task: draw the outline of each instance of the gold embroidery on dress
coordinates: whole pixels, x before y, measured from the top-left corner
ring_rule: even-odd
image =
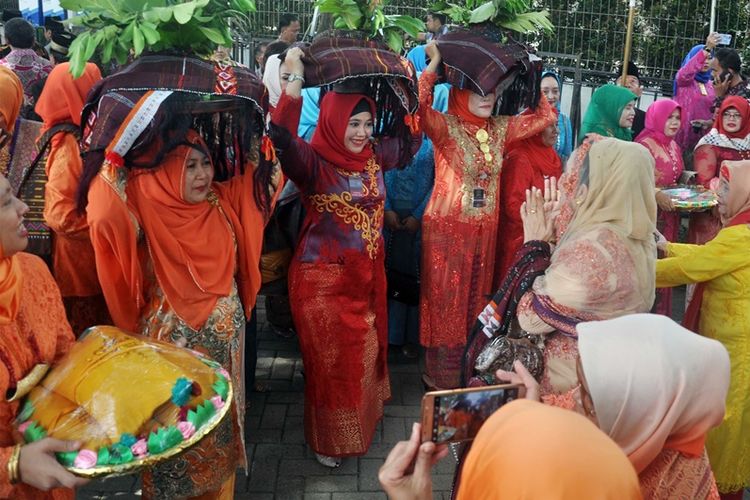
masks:
[[[376,207],[368,211],[358,204],[352,202],[352,193],[345,191],[340,194],[336,193],[310,195],[310,201],[319,213],[326,211],[340,217],[347,224],[352,225],[356,230],[361,232],[361,237],[367,244],[366,248],[370,258],[374,260],[378,252],[384,213],[383,206],[383,201],[379,201]],[[373,157],[368,160],[365,170],[369,177],[369,186],[364,183],[362,185],[364,196],[380,196],[377,179],[377,172],[381,169]],[[337,172],[348,177],[360,175],[337,168]]]
[[[493,119],[489,135],[489,143],[494,149],[493,160],[490,164],[486,161],[485,154],[480,148],[474,136],[469,134],[464,124],[459,123],[458,119],[449,115],[446,117],[450,136],[454,138],[457,146],[463,154],[462,196],[461,203],[464,215],[478,216],[491,214],[495,211],[499,184],[498,177],[502,169],[503,155],[503,150],[508,124],[508,118],[504,116],[498,117]],[[472,203],[474,188],[480,188],[485,190],[485,205],[481,207],[475,207]],[[483,171],[487,172],[485,176],[480,175]]]

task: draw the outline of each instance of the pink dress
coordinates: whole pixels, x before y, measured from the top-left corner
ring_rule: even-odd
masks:
[[[676,101],[669,99],[663,99],[655,102],[649,107],[646,117],[645,129],[638,136],[635,141],[646,147],[655,161],[655,183],[657,188],[663,188],[676,183],[679,179],[684,169],[682,154],[680,147],[674,139],[665,135],[665,129],[670,116],[675,110],[679,110],[682,117],[687,114],[685,108],[681,108]],[[674,211],[664,211],[659,208],[657,216],[657,229],[665,236],[668,241],[677,241],[680,219],[678,212]],[[658,289],[654,312],[668,316],[671,316],[672,292],[671,288]]]
[[[674,99],[682,108],[682,118],[681,127],[675,138],[682,151],[692,151],[700,138],[704,135],[705,131],[693,132],[690,120],[713,120],[712,110],[715,94],[711,81],[704,84],[695,80],[695,76],[701,71],[706,59],[705,51],[700,50],[678,71],[675,81],[677,90]]]

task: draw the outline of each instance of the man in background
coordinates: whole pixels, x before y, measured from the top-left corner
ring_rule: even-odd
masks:
[[[640,99],[642,92],[640,81],[639,67],[632,61],[628,63],[626,79],[624,85],[626,87],[630,90]],[[640,132],[645,128],[645,120],[646,112],[636,106],[635,111],[635,117],[631,129],[633,133],[633,137],[637,137]],[[622,72],[621,66],[617,73],[616,84],[623,87]]]
[[[39,81],[45,79],[53,69],[52,62],[38,55],[33,48],[35,41],[35,29],[29,22],[22,18],[14,18],[5,23],[5,35],[11,49],[9,54],[0,61],[0,65],[5,66],[13,71],[20,79],[24,89],[25,105],[33,104],[32,86]]]
[[[278,40],[286,43],[290,45],[296,42],[301,28],[300,23],[296,15],[289,13],[285,13],[280,16],[278,29],[279,33]]]

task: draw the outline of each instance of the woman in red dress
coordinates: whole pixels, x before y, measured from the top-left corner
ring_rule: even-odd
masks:
[[[289,271],[289,285],[293,319],[297,326],[305,373],[305,437],[320,463],[329,467],[339,467],[342,457],[366,454],[383,411],[383,404],[390,396],[387,362],[387,311],[383,235],[384,192],[383,171],[403,164],[401,139],[385,137],[374,144],[370,140],[376,111],[374,101],[362,94],[327,93],[321,101],[318,125],[309,145],[284,123],[301,112],[301,92],[303,69],[301,49],[292,48],[284,59],[290,71],[289,82],[273,116],[272,133],[276,147],[281,150],[280,158],[283,171],[301,190],[306,213],[299,241]],[[421,136],[413,136],[410,151],[412,156],[420,146]]]
[[[729,96],[723,102],[717,114],[713,129],[699,141],[694,154],[694,167],[697,174],[696,178],[698,183],[704,185],[707,189],[713,179],[718,179],[720,164],[725,160],[735,161],[745,159],[750,159],[750,103],[744,98],[737,96]],[[713,239],[721,227],[718,215],[713,212],[705,212],[691,215],[688,238],[690,243],[703,244]]]
[[[438,388],[459,387],[461,363],[468,334],[480,313],[491,297],[496,255],[496,241],[503,229],[499,226],[501,173],[503,152],[510,143],[537,135],[558,118],[545,98],[541,98],[535,113],[515,116],[491,116],[496,100],[494,92],[483,96],[466,89],[451,88],[447,114],[441,114],[431,108],[433,90],[441,60],[437,45],[429,44],[426,49],[431,61],[419,80],[420,122],[426,135],[433,141],[435,156],[435,185],[423,217],[422,283],[420,307],[420,340],[426,351],[424,383],[428,386]]]

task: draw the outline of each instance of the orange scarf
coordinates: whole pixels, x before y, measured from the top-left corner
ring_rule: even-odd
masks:
[[[469,106],[469,99],[472,91],[464,89],[458,89],[454,87],[450,89],[448,107],[447,113],[449,114],[457,116],[465,122],[481,128],[487,125],[488,119],[479,117],[470,111]]]
[[[12,323],[16,317],[21,303],[22,275],[21,266],[17,256],[5,257],[2,247],[0,245],[0,325],[6,325]]]
[[[80,126],[82,110],[87,96],[92,87],[102,78],[100,71],[94,63],[87,63],[83,74],[78,78],[74,79],[70,71],[69,63],[63,63],[56,66],[49,75],[35,107],[37,114],[43,119],[44,123],[41,132],[43,133],[54,125],[64,122],[70,122]]]
[[[215,307],[217,300],[230,294],[236,265],[236,245],[232,228],[217,204],[206,201],[196,204],[189,204],[184,201],[184,182],[186,161],[192,146],[183,145],[176,148],[167,155],[162,165],[152,172],[141,172],[130,181],[128,202],[142,225],[153,262],[156,277],[171,307],[190,327],[197,330],[201,328]],[[197,132],[190,131],[186,137],[186,141],[204,150],[208,150]]]
[[[5,119],[8,132],[12,133],[24,99],[23,88],[21,82],[14,72],[6,67],[0,65],[0,113]]]

